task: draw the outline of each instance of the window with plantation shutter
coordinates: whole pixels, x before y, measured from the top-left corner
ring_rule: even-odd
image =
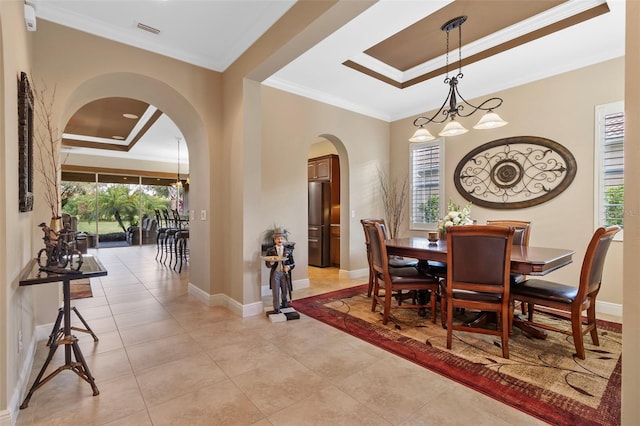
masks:
[[[615,225],[623,226],[624,216],[624,103],[621,101],[596,107],[596,169],[596,210],[595,214],[597,227]],[[619,232],[614,239],[621,239],[623,232]]]
[[[444,193],[443,176],[443,160],[444,148],[443,139],[438,139],[431,142],[423,143],[415,143],[410,145],[410,173],[411,189],[410,212],[410,229],[436,229],[438,220],[442,217]]]

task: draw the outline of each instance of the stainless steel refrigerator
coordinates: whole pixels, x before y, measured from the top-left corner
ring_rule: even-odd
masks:
[[[308,245],[309,249],[308,260],[309,265],[320,267],[325,267],[330,266],[330,224],[331,202],[331,187],[329,182],[324,182],[316,181],[308,183]]]

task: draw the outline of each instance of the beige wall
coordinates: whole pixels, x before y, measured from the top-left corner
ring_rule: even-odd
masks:
[[[191,191],[199,196],[191,198],[191,208],[197,211],[206,210],[209,219],[205,221],[197,220],[190,223],[193,230],[191,264],[194,268],[189,280],[197,287],[209,295],[211,286],[210,265],[221,261],[214,259],[210,260],[211,208],[210,200],[217,195],[219,188],[210,173],[211,158],[220,150],[221,118],[221,75],[217,73],[64,27],[40,20],[35,35],[35,50],[34,75],[56,89],[55,110],[59,128],[63,128],[72,114],[85,104],[100,97],[113,96],[125,96],[143,100],[157,107],[169,116],[180,129],[189,148]]]
[[[333,143],[328,140],[323,139],[310,145],[308,157],[313,158],[331,154],[338,154],[337,150]]]
[[[0,109],[1,152],[0,193],[7,208],[0,210],[0,301],[5,326],[0,329],[0,425],[7,419],[6,407],[15,406],[21,390],[16,388],[20,374],[28,374],[32,356],[27,351],[35,336],[33,289],[17,289],[19,270],[33,256],[39,243],[36,226],[42,213],[21,214],[16,211],[17,182],[16,72],[24,69],[57,84],[56,115],[61,126],[80,105],[101,96],[129,96],[148,101],[167,113],[183,132],[189,145],[193,209],[207,211],[210,220],[194,222],[195,234],[204,236],[192,252],[191,280],[205,295],[230,297],[241,306],[260,303],[258,254],[260,233],[276,220],[289,228],[298,244],[295,257],[299,265],[307,264],[307,161],[311,145],[322,138],[332,141],[341,159],[342,232],[341,267],[345,273],[367,273],[360,217],[383,216],[377,192],[377,168],[397,174],[407,173],[411,118],[390,124],[263,86],[245,77],[249,75],[258,81],[290,58],[357,12],[348,8],[366,8],[366,2],[326,2],[311,2],[313,10],[306,19],[280,23],[281,35],[259,45],[259,57],[248,55],[223,75],[41,21],[36,33],[25,32],[21,1],[0,2],[0,61],[2,105]],[[500,211],[500,216],[534,220],[532,244],[576,248],[576,263],[549,276],[559,280],[576,283],[580,260],[593,227],[593,211],[572,215],[577,206],[593,204],[593,105],[623,99],[623,60],[617,60],[497,94],[506,100],[501,112],[511,125],[482,134],[476,131],[446,142],[447,196],[460,203],[450,176],[458,160],[473,147],[490,140],[517,134],[550,137],[573,151],[579,164],[576,180],[562,195],[545,204],[520,211]],[[616,243],[609,256],[601,300],[621,304],[621,243]],[[638,394],[638,369],[625,363],[623,383],[627,424],[638,424],[638,407],[633,406]],[[625,359],[634,360],[638,354],[637,333],[637,308],[634,316],[625,317]],[[636,268],[633,259],[626,265],[625,298],[632,308],[637,303]],[[480,221],[495,217],[496,211],[474,207],[473,216]],[[17,329],[23,329],[26,350],[17,354]],[[294,280],[305,280],[307,272],[303,266],[294,270]],[[50,322],[57,307],[50,304],[47,316]],[[575,126],[560,126],[563,119],[569,120]],[[562,218],[562,233],[558,232],[558,218]],[[637,195],[626,198],[637,205]],[[413,234],[405,226],[404,235]]]
[[[330,137],[340,157],[341,178],[341,269],[348,271],[366,271],[367,266],[364,248],[364,238],[359,221],[362,217],[380,216],[382,207],[376,202],[377,180],[377,168],[388,171],[388,123],[267,87],[262,88],[263,113],[262,182],[261,231],[278,222],[291,231],[291,239],[296,241],[296,262],[305,266],[308,258],[307,231],[308,192],[307,183],[307,161],[310,147],[321,136]],[[294,272],[293,279],[307,278],[306,268],[296,268]]]
[[[577,172],[574,181],[562,194],[543,204],[529,208],[512,210],[494,210],[472,205],[472,217],[482,223],[489,219],[519,219],[532,221],[531,245],[572,249],[576,251],[573,263],[550,274],[547,278],[577,286],[583,256],[594,229],[594,110],[596,105],[622,100],[624,96],[624,59],[620,58],[494,94],[503,98],[504,103],[498,112],[510,124],[501,128],[490,130],[475,130],[471,128],[479,118],[474,116],[460,120],[470,131],[464,135],[447,138],[445,145],[445,197],[459,204],[467,203],[454,187],[453,173],[459,161],[472,149],[491,140],[520,135],[540,136],[556,141],[571,151],[577,161]],[[622,301],[622,242],[614,242],[608,255],[602,289],[598,298],[599,310],[604,311],[621,307]],[[391,123],[391,155],[393,170],[396,175],[407,173],[409,144],[407,140],[413,132],[412,118]],[[420,235],[415,231],[409,231],[405,221],[403,234]],[[433,125],[430,129],[435,135],[439,130],[439,126]],[[446,96],[445,85],[437,96]],[[464,80],[459,87],[464,96]]]
[[[227,250],[221,254],[225,260],[224,273],[227,279],[223,290],[235,300],[242,300],[244,313],[262,312],[259,248],[257,241],[265,228],[264,214],[269,214],[261,208],[261,201],[265,199],[265,194],[261,193],[262,184],[260,180],[264,173],[260,170],[264,163],[262,155],[271,147],[260,138],[265,136],[261,126],[269,122],[261,113],[260,101],[263,95],[259,83],[371,5],[373,1],[346,2],[326,1],[298,2],[224,73],[224,131],[223,136],[225,149],[220,160],[226,171],[224,184],[228,191],[220,214],[226,231],[220,235]],[[272,106],[270,111],[279,114],[287,114]]]
[[[640,253],[640,172],[637,165],[640,161],[640,146],[638,142],[640,135],[640,84],[637,79],[640,72],[640,50],[637,45],[640,38],[640,29],[637,24],[640,17],[640,3],[628,1],[626,5],[626,25],[625,90],[625,230],[624,253],[624,287],[623,344],[622,411],[622,425],[636,425],[640,424],[640,366],[638,359],[640,355],[640,291],[638,284],[638,253]]]
[[[32,290],[18,287],[20,272],[33,256],[34,251],[31,236],[34,231],[31,213],[18,213],[18,170],[17,83],[21,71],[29,72],[32,66],[31,62],[33,34],[26,32],[23,16],[23,2],[2,2],[0,4],[1,75],[0,91],[2,98],[0,126],[0,160],[2,164],[0,171],[0,196],[2,200],[0,215],[0,309],[2,317],[0,333],[0,423],[5,424],[11,415],[6,410],[21,397],[13,391],[20,375],[28,375],[33,352],[30,342],[35,343],[32,334],[35,326],[33,320],[33,304]],[[22,331],[23,350],[18,352],[18,333]]]

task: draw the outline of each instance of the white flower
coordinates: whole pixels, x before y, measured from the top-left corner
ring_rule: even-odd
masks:
[[[448,213],[443,219],[439,221],[439,228],[443,230],[451,226],[469,225],[473,225],[473,220],[469,217],[471,212],[471,204],[469,203],[463,208],[449,201],[448,208]]]

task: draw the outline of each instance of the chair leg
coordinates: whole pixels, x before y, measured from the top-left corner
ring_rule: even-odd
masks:
[[[379,284],[376,277],[374,275],[373,280],[373,291],[372,296],[373,294],[372,300],[372,304],[371,311],[375,313],[376,306],[378,301],[379,293]]]
[[[389,289],[385,288],[385,299],[383,315],[383,325],[387,325],[389,317],[391,308],[392,293]]]
[[[587,310],[588,325],[589,323],[593,327],[590,331],[592,341],[595,346],[599,346],[599,340],[597,330],[596,316],[595,305],[595,297],[591,299],[589,308]]]
[[[156,243],[157,249],[155,259],[158,260],[158,257],[160,253],[160,247],[162,234],[159,232],[158,231],[156,238]]]
[[[528,321],[531,322],[533,321],[534,306],[536,306],[532,303],[527,303],[527,313]]]
[[[509,304],[505,304],[499,316],[498,326],[501,328],[501,336],[502,350],[503,358],[509,359],[509,339],[510,315],[509,315],[512,311]]]
[[[585,359],[584,339],[583,338],[582,330],[581,311],[578,309],[574,309],[571,313],[572,334],[577,355],[581,359]]]
[[[452,345],[452,340],[453,318],[453,304],[448,301],[447,302],[446,312],[447,322],[447,339],[446,346],[447,344],[447,349],[451,349]]]
[[[440,303],[441,323],[441,324],[443,328],[447,328],[447,302],[446,295],[441,293]]]
[[[431,301],[430,299],[431,307],[432,321],[435,325],[437,316],[436,307],[436,303],[437,305],[436,298],[436,293],[435,289],[430,291],[431,295]]]
[[[374,285],[373,272],[370,266],[369,271],[369,279],[368,284],[367,297],[371,297]]]

